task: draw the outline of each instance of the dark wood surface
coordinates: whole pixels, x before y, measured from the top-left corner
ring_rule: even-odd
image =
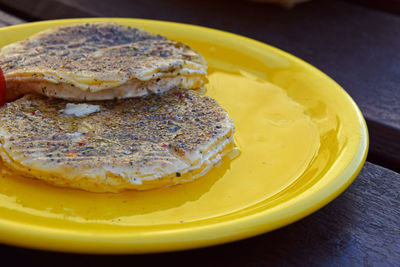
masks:
[[[4,27],[6,26],[18,24],[26,22],[25,21],[7,13],[1,10],[0,11],[0,27]]]
[[[350,2],[357,3],[357,4],[366,6],[375,9],[395,14],[400,14],[400,0],[378,0],[380,1],[374,0],[347,0]]]
[[[400,55],[400,16],[344,1],[312,1],[290,10],[282,9],[263,4],[240,1],[186,1],[180,0],[126,1],[62,0],[48,1],[0,0],[0,26],[20,23],[24,20],[36,20],[54,18],[92,16],[118,16],[147,18],[183,22],[217,28],[244,35],[274,45],[303,59],[321,69],[343,86],[356,101],[367,120],[371,138],[370,156],[362,171],[352,185],[340,196],[321,210],[300,221],[276,231],[245,240],[219,246],[188,251],[152,255],[100,256],[63,254],[10,247],[5,245],[0,246],[0,254],[3,259],[11,259],[15,262],[41,266],[52,261],[65,266],[79,263],[83,265],[163,264],[206,266],[349,266],[400,266],[400,174],[395,172],[400,170]]]

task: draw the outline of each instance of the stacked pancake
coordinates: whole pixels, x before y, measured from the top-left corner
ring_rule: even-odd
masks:
[[[206,79],[206,62],[201,55],[184,44],[169,40],[159,35],[153,35],[142,30],[109,23],[76,25],[47,30],[34,35],[23,41],[11,44],[2,48],[0,56],[0,63],[7,80],[8,98],[13,99],[26,93],[33,92],[59,98],[73,100],[101,100],[142,96],[151,93],[161,93],[176,87],[194,89],[202,87]]]
[[[225,110],[200,90],[206,81],[206,63],[201,55],[186,45],[137,29],[110,23],[92,23],[81,25],[73,25],[44,31],[22,41],[3,47],[0,53],[0,66],[3,70],[7,84],[7,99],[12,102],[0,108],[0,154],[6,166],[18,173],[43,180],[57,185],[97,192],[116,192],[128,189],[151,189],[191,181],[204,175],[234,149],[232,122]]]

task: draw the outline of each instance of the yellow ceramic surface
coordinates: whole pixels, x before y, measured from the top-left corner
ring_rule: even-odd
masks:
[[[230,113],[236,127],[235,139],[241,154],[232,161],[227,160],[204,177],[192,183],[156,190],[142,192],[130,191],[117,194],[105,193],[101,194],[55,187],[42,182],[19,177],[0,168],[0,241],[9,244],[59,251],[101,253],[144,253],[177,250],[212,245],[240,239],[269,231],[300,219],[326,204],[344,190],[356,176],[364,163],[368,146],[368,135],[364,120],[357,106],[341,87],[318,70],[293,56],[265,44],[243,37],[224,32],[190,25],[134,19],[105,19],[99,18],[50,21],[14,26],[0,29],[0,46],[25,38],[32,34],[49,27],[75,23],[110,20],[122,24],[145,29],[188,44],[203,54],[209,65],[209,82],[206,93],[215,99]]]

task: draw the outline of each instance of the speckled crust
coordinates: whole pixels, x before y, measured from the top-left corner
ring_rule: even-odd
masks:
[[[60,185],[85,189],[91,191],[118,191],[129,188],[145,189],[174,184],[192,180],[208,171],[210,167],[218,163],[223,155],[233,148],[233,125],[225,110],[220,107],[214,100],[196,91],[183,89],[173,89],[161,95],[153,95],[142,98],[137,98],[114,101],[99,101],[90,103],[100,106],[100,111],[83,117],[64,116],[61,111],[68,102],[63,100],[51,99],[36,95],[27,95],[0,108],[0,152],[6,165],[22,173]]]
[[[179,86],[191,89],[200,88],[206,81],[206,62],[201,55],[186,45],[175,41],[169,40],[159,35],[154,35],[138,29],[110,23],[93,23],[89,24],[72,25],[47,30],[32,36],[25,40],[3,47],[0,53],[0,65],[4,72],[7,83],[9,99],[16,98],[34,88],[35,92],[54,97],[65,98],[70,95],[69,99],[84,100],[89,97],[91,92],[98,92],[106,89],[119,88],[119,95],[108,94],[101,99],[122,98],[143,95],[144,90],[147,93],[165,91],[166,85],[162,83],[162,79],[174,77],[174,83],[169,85],[169,89]],[[129,81],[131,91],[121,93],[121,87]],[[132,83],[140,83],[140,88],[135,88]],[[61,94],[62,90],[68,90],[69,94]],[[85,96],[82,92],[89,92]],[[69,91],[78,91],[73,94]]]

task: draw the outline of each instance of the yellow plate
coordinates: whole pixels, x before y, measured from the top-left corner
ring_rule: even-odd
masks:
[[[130,191],[117,194],[99,194],[50,186],[40,181],[32,180],[6,173],[0,166],[0,241],[9,244],[42,249],[71,252],[110,253],[145,253],[178,250],[219,244],[260,234],[291,223],[319,209],[340,194],[353,180],[359,172],[365,160],[368,147],[368,136],[365,121],[357,106],[341,87],[320,71],[297,58],[271,46],[237,35],[202,27],[166,22],[132,19],[109,19],[98,18],[49,21],[14,26],[0,29],[0,47],[50,27],[68,24],[109,20],[122,24],[142,28],[188,44],[203,54],[209,65],[209,82],[206,93],[215,99],[231,114],[236,128],[235,139],[241,153],[234,161],[224,160],[220,166],[204,177],[192,183],[163,189],[141,192]]]

